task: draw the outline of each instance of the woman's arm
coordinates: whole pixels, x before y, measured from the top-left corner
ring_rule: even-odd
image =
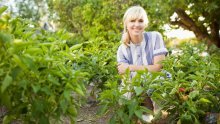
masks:
[[[161,55],[154,56],[154,61],[153,65],[145,65],[147,66],[143,65],[130,65],[126,63],[119,63],[118,66],[118,70],[119,74],[121,74],[125,73],[125,72],[127,68],[131,71],[145,70],[146,69],[150,72],[159,72],[161,70],[162,66],[161,61],[165,59],[165,55],[163,54]]]
[[[146,69],[150,72],[159,72],[161,70],[162,66],[162,65],[161,61],[165,59],[165,55],[158,55],[153,58],[154,60],[154,61],[153,65],[146,65],[148,66],[142,65],[129,65],[129,69],[130,71],[145,70]]]

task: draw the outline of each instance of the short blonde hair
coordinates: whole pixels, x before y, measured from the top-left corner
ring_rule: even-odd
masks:
[[[124,29],[122,37],[122,41],[127,47],[130,43],[130,37],[127,31],[126,23],[130,20],[138,19],[143,18],[144,23],[145,27],[145,29],[148,25],[148,19],[146,11],[140,6],[133,6],[129,8],[128,8],[123,17],[123,18]]]

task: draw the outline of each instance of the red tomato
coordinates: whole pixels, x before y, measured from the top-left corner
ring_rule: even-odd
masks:
[[[185,88],[180,87],[179,90],[179,92],[185,92]]]

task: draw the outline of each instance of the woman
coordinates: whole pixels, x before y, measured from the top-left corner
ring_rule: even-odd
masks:
[[[145,32],[145,28],[146,28],[148,24],[148,20],[146,12],[142,7],[138,6],[131,6],[125,13],[123,19],[124,29],[122,37],[122,43],[119,47],[117,53],[117,60],[118,64],[117,68],[119,74],[123,74],[125,73],[127,69],[131,72],[131,78],[135,75],[135,71],[147,69],[149,72],[160,71],[162,67],[161,62],[161,61],[165,59],[165,56],[168,52],[164,44],[161,34],[158,32]],[[148,120],[149,122],[149,116],[148,118],[147,122]]]
[[[148,22],[147,14],[143,8],[139,6],[133,6],[128,9],[124,15],[123,19],[124,27],[124,31],[122,37],[122,43],[119,47],[117,52],[118,70],[119,74],[124,74],[127,68],[131,71],[143,70],[147,69],[149,72],[156,71],[160,71],[162,67],[160,63],[160,61],[164,60],[167,52],[167,48],[166,50],[161,34],[157,32],[146,32],[144,31],[147,26]]]

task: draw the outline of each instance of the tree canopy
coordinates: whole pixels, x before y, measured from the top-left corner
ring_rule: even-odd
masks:
[[[51,10],[55,10],[59,16],[59,20],[57,21],[61,22],[61,26],[63,27],[65,26],[67,30],[71,31],[82,37],[86,39],[91,38],[102,37],[107,40],[113,41],[117,41],[117,43],[120,39],[120,35],[123,29],[122,18],[124,13],[129,6],[136,5],[140,5],[144,7],[145,8],[149,8],[150,6],[141,0],[107,0],[84,0],[66,1],[57,0],[53,1],[50,1],[49,7],[50,5],[51,9]],[[162,32],[162,25],[157,24],[155,20],[154,22],[149,25],[148,30],[161,30]],[[150,15],[153,15],[152,12],[148,12],[149,14],[149,19],[154,18]]]
[[[143,6],[146,10],[148,14],[150,22],[150,26],[147,30],[158,30],[163,31],[163,25],[167,23],[176,28],[181,27],[187,30],[192,31],[199,40],[206,41],[209,45],[213,43],[219,47],[220,47],[219,27],[220,23],[220,0],[214,0],[213,1],[207,0],[170,0],[166,1],[160,0],[155,1],[153,0],[110,0],[106,1],[100,0],[83,0],[67,1],[56,0],[54,1],[50,1],[50,7],[57,12],[60,18],[59,21],[64,25],[70,30],[77,33],[81,34],[85,37],[91,37],[92,34],[95,38],[98,35],[103,35],[104,37],[113,38],[109,35],[114,34],[118,34],[122,29],[122,18],[123,14],[128,7],[134,5],[139,5]],[[175,18],[170,18],[172,16]]]
[[[164,15],[166,15],[166,17],[170,17],[175,14],[178,15],[173,19],[169,18],[168,21],[171,25],[177,26],[193,32],[198,39],[198,40],[202,40],[206,41],[209,45],[214,44],[220,47],[220,38],[219,34],[220,24],[220,1],[218,0],[211,0],[213,1],[207,0],[169,0],[165,2],[163,0],[159,0],[155,5],[153,8],[159,11]],[[160,21],[166,21],[168,20],[164,19]]]
[[[199,41],[205,41],[209,45],[214,44],[220,48],[220,38],[219,34],[220,24],[220,0],[169,0],[165,1],[161,0],[154,1],[156,0],[76,0],[72,1],[68,0],[39,0],[34,3],[47,3],[50,8],[51,14],[54,14],[58,16],[58,21],[61,27],[65,27],[69,31],[75,33],[79,41],[86,40],[90,38],[102,37],[107,40],[116,41],[120,40],[120,34],[122,30],[122,18],[124,13],[129,6],[136,5],[140,5],[144,7],[148,14],[150,22],[149,26],[147,30],[158,30],[163,33],[164,29],[164,24],[170,24],[171,27],[176,28],[182,27],[183,29],[188,30],[193,32]],[[30,14],[29,8],[26,14],[25,14],[22,8],[25,8],[24,5],[29,5],[24,3],[20,5],[20,12],[24,16]],[[38,7],[38,11],[32,12],[32,16],[39,12],[39,5]],[[34,18],[38,18],[37,16]]]

